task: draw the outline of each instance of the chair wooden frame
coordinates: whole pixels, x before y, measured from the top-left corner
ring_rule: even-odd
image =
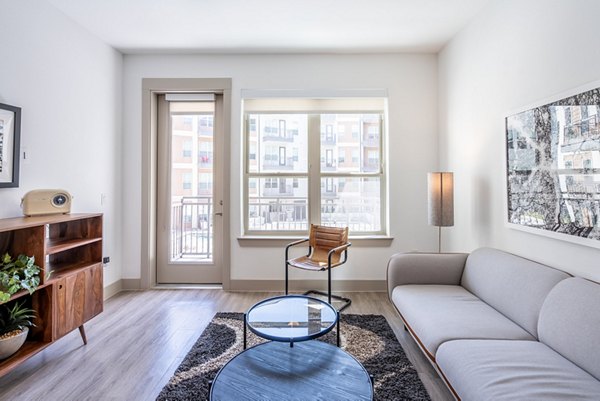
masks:
[[[344,303],[339,310],[340,312],[351,305],[351,299],[332,294],[331,287],[331,272],[332,268],[342,265],[347,261],[348,248],[352,245],[348,240],[348,228],[338,228],[314,225],[311,225],[310,236],[307,238],[292,242],[285,247],[285,294],[287,295],[289,291],[289,266],[312,271],[328,271],[328,289],[327,293],[316,290],[305,291],[304,295],[312,294],[316,294],[328,297],[328,303],[331,304],[333,298],[341,301]],[[308,253],[304,256],[292,259],[289,258],[289,249],[304,243],[309,242],[308,249]],[[330,234],[341,238],[320,240],[317,235],[323,235],[328,236]]]

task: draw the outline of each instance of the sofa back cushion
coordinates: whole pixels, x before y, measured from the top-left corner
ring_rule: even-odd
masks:
[[[600,381],[600,284],[595,283],[581,278],[570,278],[563,281],[550,291],[541,309],[538,328],[540,342],[544,343],[581,368],[585,370]]]
[[[546,296],[556,284],[570,276],[566,273],[532,261],[493,248],[480,248],[471,253],[467,259],[461,281],[461,285],[469,291],[519,325],[535,337],[538,337],[537,329],[539,313]]]

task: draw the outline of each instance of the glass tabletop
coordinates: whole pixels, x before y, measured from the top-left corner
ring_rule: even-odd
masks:
[[[246,315],[246,324],[251,331],[261,337],[275,341],[305,341],[319,337],[332,330],[338,319],[338,313],[330,304],[315,298],[299,295],[287,295],[264,300],[251,307]]]

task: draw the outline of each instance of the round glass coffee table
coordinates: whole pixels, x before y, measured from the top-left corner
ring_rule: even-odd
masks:
[[[312,340],[324,335],[329,332],[337,325],[337,343],[339,347],[340,335],[339,325],[340,323],[339,312],[326,302],[315,298],[302,295],[286,295],[266,299],[252,306],[244,316],[244,349],[246,349],[247,341],[247,328],[256,335],[269,340],[280,342],[289,342],[291,347],[297,342]]]
[[[283,342],[269,341],[246,349],[232,359],[220,369],[210,387],[209,401],[235,401],[328,400],[345,400],[368,401],[373,400],[374,391],[372,379],[364,367],[351,355],[340,348],[321,341],[313,341],[299,342],[293,349]]]

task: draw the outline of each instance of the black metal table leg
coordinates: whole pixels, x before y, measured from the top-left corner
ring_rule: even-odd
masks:
[[[337,346],[340,347],[340,326],[341,314],[338,310],[337,315],[337,330],[336,328],[337,336]]]
[[[247,347],[247,318],[246,313],[244,313],[243,318],[243,349],[245,350]]]

